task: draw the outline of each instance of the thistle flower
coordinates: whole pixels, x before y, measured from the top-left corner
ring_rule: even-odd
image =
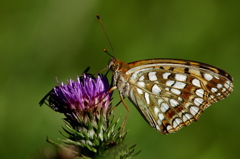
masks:
[[[67,84],[61,83],[55,87],[41,100],[39,104],[41,105],[45,103],[46,104],[55,111],[59,112],[64,114],[66,118],[64,120],[65,124],[64,131],[69,135],[65,136],[67,139],[60,140],[68,146],[56,143],[49,139],[46,140],[58,147],[66,149],[66,148],[71,147],[70,151],[74,151],[75,156],[95,158],[98,157],[103,157],[110,156],[115,158],[117,156],[121,158],[130,158],[136,154],[133,153],[135,145],[130,147],[123,146],[122,144],[126,134],[120,126],[116,131],[116,128],[119,120],[115,121],[112,113],[111,102],[110,104],[112,94],[108,92],[110,88],[107,78],[103,75],[98,75],[96,79],[92,74],[83,74],[82,76],[78,77],[76,81],[70,79]]]
[[[108,109],[109,111],[111,95],[108,91],[110,87],[108,80],[105,76],[99,74],[97,78],[95,78],[90,74],[84,74],[78,78],[77,76],[77,81],[70,79],[67,84],[61,83],[55,87],[40,101],[40,106],[45,102],[46,98],[48,101],[47,105],[51,107],[53,110],[65,114],[65,116],[71,120],[78,119],[82,119],[85,113],[100,113],[102,110],[105,118]]]

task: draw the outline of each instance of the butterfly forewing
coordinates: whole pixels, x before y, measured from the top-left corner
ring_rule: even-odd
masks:
[[[210,65],[193,61],[169,59],[155,59],[138,61],[127,64],[113,58],[109,65],[110,68],[113,72],[114,82],[121,95],[127,96],[136,107],[150,126],[154,127],[163,134],[165,134],[178,131],[181,127],[189,125],[192,122],[198,119],[201,113],[210,105],[226,97],[231,93],[233,88],[231,76],[223,70]]]

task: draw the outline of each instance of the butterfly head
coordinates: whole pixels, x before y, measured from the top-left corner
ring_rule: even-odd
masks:
[[[108,69],[114,72],[118,71],[118,70],[120,67],[120,61],[117,59],[112,57],[110,60],[108,65]]]

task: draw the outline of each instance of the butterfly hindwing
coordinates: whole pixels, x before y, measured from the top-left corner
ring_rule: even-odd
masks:
[[[198,119],[201,113],[211,104],[224,98],[230,94],[233,88],[231,76],[223,70],[210,65],[193,61],[168,59],[152,59],[150,60],[146,60],[134,62],[127,64],[122,62],[120,67],[114,73],[115,83],[119,90],[120,94],[127,96],[137,108],[149,125],[155,128],[162,133],[165,134],[178,131],[181,127],[189,125],[192,122]]]

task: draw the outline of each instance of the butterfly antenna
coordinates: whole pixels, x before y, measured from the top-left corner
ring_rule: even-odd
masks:
[[[114,50],[111,42],[105,30],[101,19],[99,15],[97,14],[96,16],[101,26],[105,36],[106,37],[109,44],[111,48],[111,49],[113,52],[114,54]],[[110,56],[114,58],[114,56],[109,53],[108,53],[106,49],[104,49],[104,53],[105,52]]]
[[[115,59],[115,57],[108,52],[107,49],[103,49],[103,51],[111,57]]]

